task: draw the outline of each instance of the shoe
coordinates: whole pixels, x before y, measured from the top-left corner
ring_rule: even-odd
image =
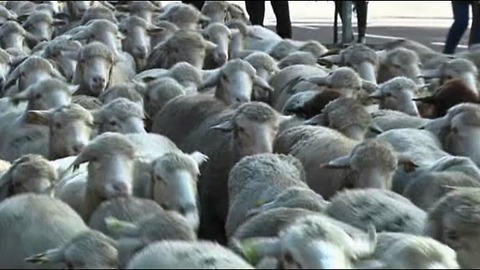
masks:
[[[357,43],[364,44],[366,43],[366,38],[364,37],[360,37],[362,38],[358,38]]]

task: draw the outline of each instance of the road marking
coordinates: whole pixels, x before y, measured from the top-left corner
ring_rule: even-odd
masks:
[[[441,42],[431,42],[432,45],[441,46],[445,46],[445,43]],[[468,46],[466,45],[459,44],[457,47],[457,48],[468,49]]]

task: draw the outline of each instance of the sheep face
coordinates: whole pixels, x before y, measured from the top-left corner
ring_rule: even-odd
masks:
[[[347,97],[354,97],[358,91],[362,88],[362,80],[352,68],[346,67],[342,67],[330,72],[326,77],[314,77],[306,78],[307,81],[315,84],[321,86],[325,86],[328,91],[334,91],[339,92],[342,96]]]
[[[73,2],[68,2],[66,3],[68,12],[71,18],[71,19],[75,20],[76,19],[80,19],[87,10],[88,9],[92,6],[92,1],[71,1]]]
[[[59,26],[66,25],[67,22],[62,20],[54,19],[47,13],[43,11],[37,11],[30,14],[26,21],[23,24],[24,29],[34,36],[37,41],[47,41],[52,39],[54,27]]]
[[[114,269],[118,268],[118,253],[113,240],[99,232],[91,230],[81,234],[75,237],[64,245],[32,256],[25,259],[28,262],[40,265],[47,264],[62,265],[59,267],[70,269]]]
[[[80,42],[68,39],[61,36],[56,38],[48,43],[45,49],[44,56],[49,59],[54,60],[62,74],[68,81],[72,81],[77,62],[76,60],[78,52],[82,46]]]
[[[464,188],[449,193],[437,202],[430,210],[426,228],[426,234],[431,237],[447,245],[456,251],[457,255],[457,260],[462,268],[474,268],[480,264],[480,259],[478,255],[478,251],[480,247],[480,235],[478,232],[478,225],[480,224],[479,205],[479,188]]]
[[[136,17],[129,17],[126,21],[122,22],[119,28],[122,33],[125,37],[122,41],[123,50],[131,54],[135,59],[140,61],[141,60],[145,61],[151,50],[151,35],[161,34],[165,30],[160,27],[152,26],[146,21],[140,18]]]
[[[54,69],[52,65],[45,59],[41,57],[35,56],[30,56],[14,69],[8,76],[4,86],[6,89],[18,81],[18,91],[20,92],[25,90],[29,86],[38,82],[54,77],[58,78],[62,78],[58,71]]]
[[[454,78],[458,78],[462,80],[466,85],[472,89],[477,89],[477,84],[478,70],[474,64],[474,63],[466,59],[459,58],[457,59],[453,59],[449,61],[442,64],[438,69],[432,70],[425,70],[422,76],[427,79],[434,78],[440,78],[440,85],[442,85],[449,80]]]
[[[25,38],[28,34],[23,27],[16,22],[12,21],[8,21],[0,27],[0,33],[2,36],[0,43],[1,48],[5,49],[12,48],[16,48],[23,51],[25,47]]]
[[[86,86],[93,94],[97,96],[106,89],[110,80],[111,71],[116,60],[115,59],[111,51],[106,52],[109,49],[104,47],[102,52],[97,54],[90,54],[86,53],[84,56],[82,53],[86,49],[88,45],[80,50],[80,55],[78,63],[76,67],[76,73],[74,79],[78,74],[78,82]],[[90,43],[89,45],[96,44],[100,46],[101,43]]]
[[[354,171],[357,176],[354,183],[347,183],[355,188],[373,188],[390,189],[392,184],[392,178],[397,166],[397,158],[394,151],[391,146],[375,140],[368,140],[359,144],[353,148],[349,156],[340,157],[329,162],[325,167],[332,168],[348,168]]]
[[[380,65],[378,72],[378,81],[383,82],[387,81],[396,77],[402,76],[410,79],[416,84],[420,85],[424,83],[424,81],[421,77],[421,70],[420,68],[421,64],[417,54],[413,51],[405,48],[396,48],[388,52],[384,51],[377,51],[377,55],[379,55]]]
[[[132,192],[132,185],[134,174],[134,166],[136,154],[135,149],[131,142],[121,134],[108,132],[98,136],[85,147],[72,164],[74,169],[83,163],[88,162],[88,176],[87,189],[94,191],[96,196],[102,199],[107,199],[115,197],[127,196],[131,196]]]
[[[214,61],[216,65],[221,66],[227,62],[229,58],[229,44],[232,37],[232,33],[231,33],[230,29],[221,23],[210,23],[203,31],[203,35],[205,39],[214,43],[218,46],[212,51]]]
[[[149,117],[154,117],[157,112],[170,100],[175,97],[180,95],[184,95],[185,93],[183,86],[173,79],[168,77],[157,80],[149,86],[147,92],[144,92],[145,110]]]
[[[46,110],[70,104],[72,99],[72,94],[78,90],[78,86],[74,86],[66,84],[63,82],[56,79],[46,79],[35,84],[31,86],[24,91],[17,94],[10,98],[13,103],[18,103],[22,101],[28,101],[27,110]]]
[[[199,214],[197,200],[197,178],[200,173],[199,166],[209,158],[199,152],[195,152],[189,155],[181,153],[175,153],[167,153],[152,163],[152,174],[154,185],[153,199],[157,202],[165,209],[174,211],[185,217],[192,228],[197,229],[199,224]]]
[[[207,17],[210,18],[210,23],[216,22],[223,23],[225,22],[229,12],[229,4],[225,1],[208,1],[210,2],[206,2],[202,8],[201,13]]]
[[[35,193],[46,193],[50,191],[53,183],[57,182],[58,176],[57,171],[51,166],[47,159],[39,155],[28,154],[14,161],[11,167],[4,173],[0,179],[0,191],[1,195],[12,196],[18,194],[30,192]]]
[[[379,109],[387,109],[399,111],[413,116],[419,116],[419,112],[414,99],[418,87],[415,82],[410,79],[406,77],[396,77],[381,85],[379,89],[370,95],[370,99],[371,98],[379,99]]]
[[[124,134],[131,133],[146,133],[143,120],[144,118],[143,107],[125,98],[118,98],[105,105],[99,110],[94,113],[95,117],[95,124],[98,128],[98,133],[111,132],[115,132]]]
[[[182,4],[176,4],[171,6],[162,14],[160,14],[159,19],[162,20],[166,20],[171,22],[175,24],[179,28],[185,30],[190,30],[197,31],[201,30],[203,24],[209,23],[210,19],[205,16],[192,5],[185,4],[181,3]]]
[[[231,119],[224,122],[211,128],[225,132],[231,133],[231,139],[234,150],[239,157],[241,157],[264,153],[272,153],[273,149],[273,143],[282,121],[286,121],[290,117],[281,117],[276,111],[266,104],[258,102],[250,102],[240,105]]]

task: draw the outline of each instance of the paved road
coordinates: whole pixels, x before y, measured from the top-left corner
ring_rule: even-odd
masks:
[[[367,43],[372,44],[376,44],[398,38],[407,38],[415,40],[432,48],[438,51],[442,50],[447,33],[452,21],[451,1],[369,1],[367,39]],[[334,5],[333,1],[289,1],[293,28],[293,38],[301,40],[315,39],[323,43],[333,43],[333,19]],[[275,29],[275,17],[269,1],[266,1],[265,25],[271,29]],[[463,38],[458,48],[458,52],[465,48],[468,41],[469,28]],[[236,3],[244,8],[244,1],[227,1]],[[354,28],[356,34],[356,16],[352,20]],[[161,1],[165,4],[179,1]]]

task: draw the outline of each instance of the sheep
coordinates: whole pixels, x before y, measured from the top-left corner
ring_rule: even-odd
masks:
[[[278,64],[278,67],[281,69],[285,68],[285,67],[297,64],[316,66],[317,64],[317,59],[312,53],[308,52],[305,52],[299,51],[290,54],[282,59],[281,60]]]
[[[341,97],[341,93],[334,91],[328,91],[328,90],[320,92],[312,90],[298,93],[291,96],[286,102],[282,110],[282,114],[289,115],[293,114],[302,119],[310,119],[320,114],[327,104]]]
[[[87,175],[87,179],[81,174],[75,179],[75,175],[66,182],[64,186],[59,186],[55,193],[59,198],[71,204],[73,199],[68,191],[68,185],[79,185],[84,189],[79,191],[81,201],[77,203],[78,210],[85,222],[89,221],[91,215],[101,202],[110,198],[119,197],[131,196],[133,192],[133,187],[135,168],[135,161],[136,149],[130,140],[124,135],[110,132],[106,132],[93,139],[81,152],[70,165],[69,168],[77,169],[82,163],[88,163]]]
[[[131,222],[136,222],[143,218],[158,212],[163,212],[163,210],[158,203],[152,200],[135,197],[118,197],[120,198],[115,198],[102,202],[95,210],[92,214],[88,224],[91,229],[100,231],[113,239],[117,240],[122,237],[122,230],[119,230],[118,225],[113,223],[111,224],[107,222],[107,218],[124,221],[124,223]],[[124,225],[120,228],[126,227]]]
[[[229,20],[225,25],[232,30],[235,29],[238,31],[232,31],[232,36],[231,40],[229,44],[229,54],[231,59],[238,58],[243,58],[247,56],[252,53],[255,53],[255,51],[249,50],[245,50],[247,46],[247,38],[263,39],[262,37],[256,36],[254,32],[248,26],[244,21],[239,19]],[[264,53],[267,55],[269,54]]]
[[[4,24],[6,21],[13,20],[17,19],[18,16],[17,15],[15,12],[8,9],[3,5],[0,5],[0,24]]]
[[[4,22],[0,27],[0,34],[3,37],[0,43],[0,47],[4,49],[13,48],[29,53],[30,49],[24,42],[29,39],[32,40],[37,40],[34,36],[25,30],[20,24],[15,21],[9,21]]]
[[[420,77],[421,73],[420,67],[421,65],[420,60],[416,52],[405,48],[395,48],[391,50],[382,51],[378,51],[377,54],[379,57],[379,64],[377,78],[378,83],[383,83],[392,79],[396,77],[401,76],[411,79],[415,84],[420,85],[424,84],[423,78]]]
[[[49,197],[51,196],[31,193],[24,193],[6,199],[0,203],[0,233],[2,241],[0,243],[0,267],[5,268],[32,268],[31,264],[24,261],[25,257],[26,258],[62,244],[69,242],[72,238],[81,233],[87,232],[88,228],[77,213],[66,204],[59,200]]]
[[[136,16],[143,19],[149,23],[153,23],[152,22],[153,13],[160,11],[161,11],[161,8],[152,3],[152,1],[128,1],[125,6],[123,2],[119,2],[115,7],[117,11],[120,11],[129,12],[130,17],[132,17]]]
[[[379,109],[388,109],[393,110],[400,111],[412,116],[420,116],[418,109],[414,101],[414,98],[419,87],[415,83],[414,81],[406,77],[401,76],[397,76],[385,82],[380,85],[379,89],[369,95],[370,98],[379,99]]]
[[[179,29],[176,25],[168,21],[159,21],[155,23],[156,26],[163,29],[163,31],[158,32],[151,36],[150,39],[150,44],[151,48],[154,48],[159,44],[174,35],[174,33],[178,31]]]
[[[4,96],[9,96],[25,91],[27,87],[37,82],[45,80],[49,78],[55,78],[60,80],[65,81],[65,80],[58,70],[55,69],[50,62],[43,58],[38,56],[31,56],[26,58],[23,62],[16,67],[11,72],[7,77],[3,86],[3,90]]]
[[[305,182],[305,173],[299,160],[291,156],[266,153],[244,157],[233,166],[229,174],[228,183],[228,188],[229,210],[226,218],[225,229],[227,240],[234,233],[238,226],[242,224],[246,219],[247,212],[256,206],[256,201],[269,201],[284,190],[290,187],[298,187],[309,188]]]
[[[163,77],[165,78],[160,78],[149,83],[142,92],[144,101],[144,107],[146,113],[152,120],[158,112],[164,107],[166,103],[176,97],[186,95],[186,92],[183,86],[174,79],[169,77]],[[151,122],[146,126],[148,126],[147,130],[150,130],[152,124]]]
[[[0,156],[7,160],[12,161],[24,154],[31,153],[36,153],[47,157],[60,155],[64,153],[56,152],[54,148],[49,148],[49,128],[42,126],[49,121],[43,121],[48,117],[41,117],[50,115],[48,109],[61,108],[71,103],[71,95],[78,87],[68,85],[60,81],[53,79],[48,79],[39,82],[31,86],[26,90],[13,97],[12,100],[15,103],[26,100],[28,101],[27,105],[24,111],[8,113],[2,116],[3,131],[0,135],[1,140],[0,151]],[[65,151],[72,145],[63,145],[57,144],[57,147]],[[74,138],[63,138],[62,141]],[[72,130],[68,127],[67,129],[69,133]],[[75,134],[71,135],[66,137],[71,137]],[[61,127],[60,131],[64,130]]]
[[[264,257],[274,257],[279,260],[279,264],[283,269],[296,268],[314,268],[318,269],[331,268],[353,268],[356,263],[373,255],[377,241],[377,237],[374,229],[370,227],[367,235],[363,234],[351,236],[343,229],[321,215],[309,217],[301,218],[296,222],[282,231],[278,237],[268,238],[254,238],[245,240],[239,244],[242,252],[249,262],[255,265],[258,261]]]
[[[72,103],[78,104],[85,108],[85,109],[93,111],[101,108],[103,104],[98,98],[92,96],[82,95],[74,95],[72,98]]]
[[[256,86],[267,92],[272,92],[273,90],[268,83],[268,82],[256,74],[255,68],[245,60],[237,59],[233,59],[223,66],[212,71],[212,73],[204,80],[203,84],[198,87],[199,92],[210,87],[215,87],[215,91],[214,95],[216,99],[222,101],[226,104],[242,103],[251,101],[253,87]]]
[[[101,103],[106,104],[118,98],[125,98],[137,104],[142,107],[144,106],[143,98],[141,94],[137,91],[133,85],[127,84],[119,84],[108,88],[97,97]]]
[[[457,253],[451,248],[429,237],[413,235],[404,233],[400,233],[382,232],[377,235],[377,244],[375,251],[374,258],[380,261],[384,268],[393,269],[437,269],[441,268],[448,269],[460,269],[457,259]]]
[[[118,252],[115,246],[116,244],[113,240],[101,233],[96,231],[88,231],[76,236],[66,243],[62,243],[55,248],[47,249],[43,252],[25,258],[25,262],[40,265],[53,265],[57,264],[63,267],[76,269],[84,267],[89,268],[107,268],[114,269],[118,267]]]
[[[164,11],[156,18],[162,20],[166,20],[173,23],[183,30],[191,30],[196,31],[201,29],[201,25],[205,24],[210,22],[210,18],[204,15],[197,9],[192,5],[181,3],[173,3],[163,7]]]
[[[275,209],[271,209],[253,216],[241,225],[238,228],[229,240],[228,245],[231,249],[237,251],[237,247],[236,243],[249,238],[274,237],[278,236],[281,231],[289,227],[300,219],[310,217],[314,217],[320,215],[322,219],[327,219],[332,223],[342,228],[350,235],[358,235],[363,232],[361,229],[337,220],[316,211],[312,211],[302,208],[279,207]]]
[[[85,11],[82,17],[79,22],[80,25],[85,25],[94,20],[106,20],[116,24],[118,22],[115,16],[115,14],[110,8],[103,6],[92,6]]]
[[[270,210],[284,207],[287,208],[299,208],[308,210],[316,212],[324,212],[325,208],[328,203],[318,194],[309,188],[302,187],[292,186],[277,194],[273,200],[267,201],[259,206],[251,209],[247,211],[246,216],[249,218],[253,216]]]
[[[274,147],[274,152],[290,154],[298,158],[302,163],[305,169],[308,185],[315,191],[327,199],[334,195],[337,191],[346,188],[361,188],[374,187],[382,189],[390,189],[392,184],[392,177],[397,167],[397,163],[404,163],[404,158],[396,155],[391,146],[386,143],[372,139],[361,142],[348,138],[339,132],[329,128],[314,126],[298,126],[286,130],[277,136]],[[291,146],[288,150],[289,142]]]
[[[175,130],[162,129],[160,133],[172,139],[184,152],[199,151],[208,156],[211,160],[201,169],[202,173],[199,180],[199,197],[202,208],[200,221],[199,235],[205,237],[219,237],[215,239],[224,239],[223,228],[228,209],[227,186],[228,173],[235,163],[243,157],[255,154],[272,152],[273,139],[281,122],[287,120],[268,105],[258,102],[250,102],[240,105],[235,109],[226,107],[217,101],[210,99],[199,100],[201,96],[191,98],[196,101],[193,107],[190,101],[183,104],[177,103],[177,99],[170,101],[158,114],[165,115],[170,106],[178,111],[173,114],[177,117],[167,120],[173,123],[180,123],[184,121],[191,123],[188,127],[176,124]],[[185,117],[183,121],[178,118]],[[199,117],[198,120],[192,117]]]
[[[302,52],[309,52],[314,55],[314,56],[319,57],[324,54],[327,53],[328,49],[322,44],[315,40],[307,40],[307,41],[300,45],[298,49]]]
[[[70,82],[72,80],[76,65],[77,52],[80,50],[81,46],[80,42],[74,40],[70,40],[64,36],[59,36],[50,41],[46,43],[44,48],[38,54],[44,58],[51,61],[52,64],[60,73],[66,80]]]
[[[478,91],[477,82],[478,70],[474,63],[467,59],[457,58],[458,59],[453,59],[443,63],[437,67],[433,69],[424,70],[422,76],[427,79],[438,78],[439,80],[439,87],[445,83],[449,80],[455,78],[461,79],[467,86],[476,91]]]
[[[32,36],[36,38],[35,42],[28,42],[29,40],[27,38],[27,45],[32,48],[37,44],[35,43],[43,40],[47,41],[52,39],[53,31],[53,27],[62,26],[67,24],[67,22],[59,19],[55,19],[49,14],[43,11],[35,11],[30,13],[22,25],[25,30],[29,32]]]
[[[305,122],[307,124],[320,125],[334,129],[340,132],[349,138],[360,141],[366,137],[367,131],[371,124],[371,117],[363,105],[354,99],[340,97],[328,103],[323,109],[321,113]],[[328,93],[326,91],[322,93]]]
[[[213,23],[224,23],[228,20],[230,9],[230,4],[226,1],[206,1],[201,10],[202,14],[210,19],[208,25],[212,24]]]
[[[94,112],[94,123],[99,134],[106,132],[131,133],[146,133],[143,120],[145,118],[144,114],[143,107],[123,97],[119,97],[104,105],[98,110]]]
[[[423,118],[418,116],[412,116],[402,112],[394,110],[383,109],[381,110],[376,110],[370,113],[371,115],[373,124],[381,130],[386,131],[394,129],[409,128],[419,128],[423,126],[428,123],[428,119]]]
[[[153,69],[147,70],[136,75],[133,81],[143,81],[148,83],[148,81],[165,77],[170,77],[174,79],[183,86],[187,94],[197,93],[197,86],[201,85],[203,80],[202,75],[201,69],[196,68],[191,64],[187,62],[179,62],[171,67],[170,69]]]
[[[356,189],[341,191],[332,197],[326,209],[326,214],[333,218],[365,230],[370,223],[373,223],[377,232],[402,232],[420,235],[423,233],[424,224],[427,217],[427,213],[416,206],[406,198],[392,191],[370,188],[364,189]]]
[[[460,189],[449,193],[437,202],[429,211],[424,233],[428,236],[442,243],[447,245],[456,251],[458,261],[461,268],[476,268],[479,264],[478,249],[477,247],[479,242],[476,232],[479,223],[478,210],[480,189],[476,188],[460,188]]]
[[[0,177],[0,200],[19,194],[28,192],[39,193],[45,193],[49,192],[58,179],[58,174],[51,164],[43,157],[39,155],[27,154],[14,161],[11,165]]]
[[[205,69],[212,69],[223,66],[229,59],[229,44],[231,41],[234,30],[229,28],[222,23],[218,22],[212,22],[202,30],[203,37],[207,40],[217,45],[214,50],[207,51],[207,53],[203,67]]]
[[[193,241],[197,240],[196,234],[184,218],[175,212],[165,211],[162,211],[150,214],[132,223],[118,220],[114,218],[107,218],[106,223],[110,230],[117,231],[120,233],[120,237],[118,241],[117,247],[119,251],[120,265],[121,268],[125,268],[132,257],[150,244],[155,242],[172,240],[189,241]]]
[[[376,52],[372,49],[363,44],[353,44],[342,50],[338,54],[321,57],[320,60],[326,60],[334,64],[338,64],[350,66],[357,72],[361,78],[365,80],[377,84],[377,75],[379,58]]]
[[[102,43],[94,41],[82,47],[77,58],[78,65],[77,63],[72,81],[73,84],[81,85],[77,94],[81,94],[97,96],[111,85],[110,81],[113,67],[116,61],[115,55],[107,46]]]
[[[480,107],[478,104],[466,103],[462,103],[450,108],[445,116],[440,118],[432,119],[426,124],[422,128],[432,133],[441,141],[443,149],[450,154],[460,156],[470,157],[474,163],[478,166],[480,163],[479,149],[476,142],[475,138],[478,131],[479,123],[478,118],[480,114]]]
[[[150,245],[143,249],[135,255],[129,263],[126,269],[143,269],[147,268],[164,269],[170,269],[176,267],[194,269],[253,269],[255,268],[230,250],[218,244],[207,241],[199,241],[195,242],[178,240],[171,240],[169,241],[161,241]]]
[[[436,89],[431,95],[417,98],[415,100],[421,103],[426,108],[423,114],[421,111],[421,116],[425,118],[430,118],[432,119],[444,116],[450,108],[458,104],[463,103],[477,103],[480,101],[478,92],[471,88],[467,85],[460,79],[456,78],[457,79],[451,79],[446,82],[441,86]]]
[[[280,70],[277,66],[276,61],[272,57],[265,53],[261,52],[254,52],[243,59],[252,65],[255,69],[258,76],[268,82],[274,74],[278,73]],[[255,101],[263,101],[270,104],[270,92],[265,92],[262,88],[258,86],[254,86],[252,100]]]
[[[161,34],[164,30],[163,28],[152,25],[145,20],[139,17],[135,16],[129,16],[120,23],[119,29],[125,37],[122,41],[122,46],[123,50],[129,53],[134,57],[136,65],[137,70],[143,70],[143,68],[146,64],[147,57],[150,54],[151,48],[150,36]]]
[[[217,46],[213,43],[203,38],[201,34],[195,31],[189,30],[179,30],[172,35],[171,37],[157,45],[152,51],[148,57],[145,69],[158,68],[170,69],[172,67],[177,63],[182,62],[187,62],[199,69],[203,68],[207,50],[214,50]]]
[[[448,193],[450,188],[448,187],[476,187],[480,188],[480,182],[477,180],[461,172],[453,171],[443,171],[441,172],[432,172],[428,174],[422,174],[410,182],[405,188],[403,195],[420,208],[426,211],[437,201]]]

